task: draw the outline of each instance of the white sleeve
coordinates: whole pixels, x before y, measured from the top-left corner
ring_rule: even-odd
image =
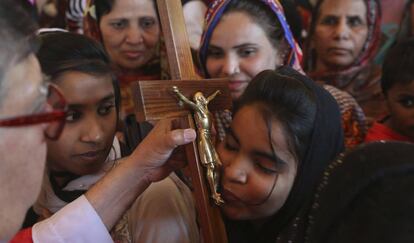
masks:
[[[99,216],[84,195],[71,202],[49,218],[34,225],[32,231],[33,243],[59,243],[76,242],[78,243],[89,242],[112,243],[113,241],[105,226]]]

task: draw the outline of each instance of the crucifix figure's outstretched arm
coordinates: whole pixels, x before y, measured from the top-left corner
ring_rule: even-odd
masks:
[[[207,103],[208,103],[212,100],[219,94],[222,92],[219,90],[218,90],[216,91],[211,95],[207,98]]]
[[[176,95],[179,100],[179,101],[183,102],[188,105],[195,110],[197,110],[199,109],[197,105],[186,97],[181,93],[177,86],[173,86],[172,89],[173,93]]]

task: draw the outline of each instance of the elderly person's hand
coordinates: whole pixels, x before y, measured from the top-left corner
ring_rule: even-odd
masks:
[[[92,206],[98,214],[107,228],[111,229],[120,217],[130,206],[133,201],[153,182],[162,180],[174,170],[185,164],[185,160],[181,161],[177,160],[168,160],[175,148],[193,141],[196,137],[196,132],[192,129],[174,129],[173,120],[162,120],[157,123],[150,133],[138,146],[132,154],[121,162],[92,187],[88,191],[85,195]]]
[[[186,144],[193,141],[196,137],[196,132],[192,129],[181,129],[173,130],[173,120],[163,120],[158,122],[150,133],[142,142],[132,154],[129,159],[137,158],[136,164],[145,172],[145,175],[149,182],[155,182],[163,179],[173,171],[184,166],[186,162],[185,159],[181,161],[173,160],[168,160],[174,149],[178,146]]]

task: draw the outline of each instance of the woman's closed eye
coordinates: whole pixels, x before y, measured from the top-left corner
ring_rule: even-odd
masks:
[[[254,162],[256,167],[263,172],[267,174],[273,174],[278,173],[278,169],[277,171],[275,162],[269,161],[257,160]]]
[[[214,58],[216,59],[224,57],[224,53],[221,49],[217,48],[208,48],[207,55],[208,58]]]
[[[270,154],[258,151],[257,151],[252,154],[252,161],[254,161],[255,166],[263,172],[267,174],[272,174],[281,172],[279,166],[283,166],[284,162],[282,162],[279,158],[275,157]]]
[[[258,49],[253,47],[245,47],[238,49],[238,51],[237,52],[240,57],[248,57],[252,56],[258,52]]]

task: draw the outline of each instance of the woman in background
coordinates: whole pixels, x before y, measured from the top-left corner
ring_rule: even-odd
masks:
[[[306,73],[316,81],[326,84],[332,85],[351,94],[362,108],[367,116],[368,123],[371,124],[377,117],[384,114],[386,109],[380,86],[380,67],[373,64],[373,59],[377,53],[380,37],[381,14],[380,5],[377,0],[357,0],[353,1],[343,0],[319,0],[314,9],[306,50],[304,65]]]
[[[275,70],[279,66],[285,65],[290,66],[301,72],[302,70],[300,63],[302,54],[299,46],[295,40],[286,21],[282,6],[279,1],[229,0],[216,0],[208,11],[206,18],[206,24],[202,39],[200,51],[200,61],[205,76],[211,78],[228,78],[233,99],[237,99],[242,93],[252,78],[260,72],[267,69]],[[352,97],[348,94],[328,85],[323,86],[335,97],[341,109],[342,123],[344,129],[346,146],[350,147],[362,142],[365,136],[365,116],[361,109]],[[231,113],[225,112],[216,115],[219,117],[218,129],[220,136],[224,137],[224,129],[229,125],[231,118]]]
[[[92,0],[88,2],[86,10],[87,14],[85,18],[84,29],[84,34],[103,44],[105,49],[108,54],[115,69],[116,75],[119,80],[121,88],[122,104],[122,118],[129,114],[134,113],[134,105],[131,91],[129,85],[131,82],[139,80],[160,80],[169,78],[165,47],[162,40],[161,29],[154,0],[132,0],[128,1],[116,0],[104,0],[96,1]]]

